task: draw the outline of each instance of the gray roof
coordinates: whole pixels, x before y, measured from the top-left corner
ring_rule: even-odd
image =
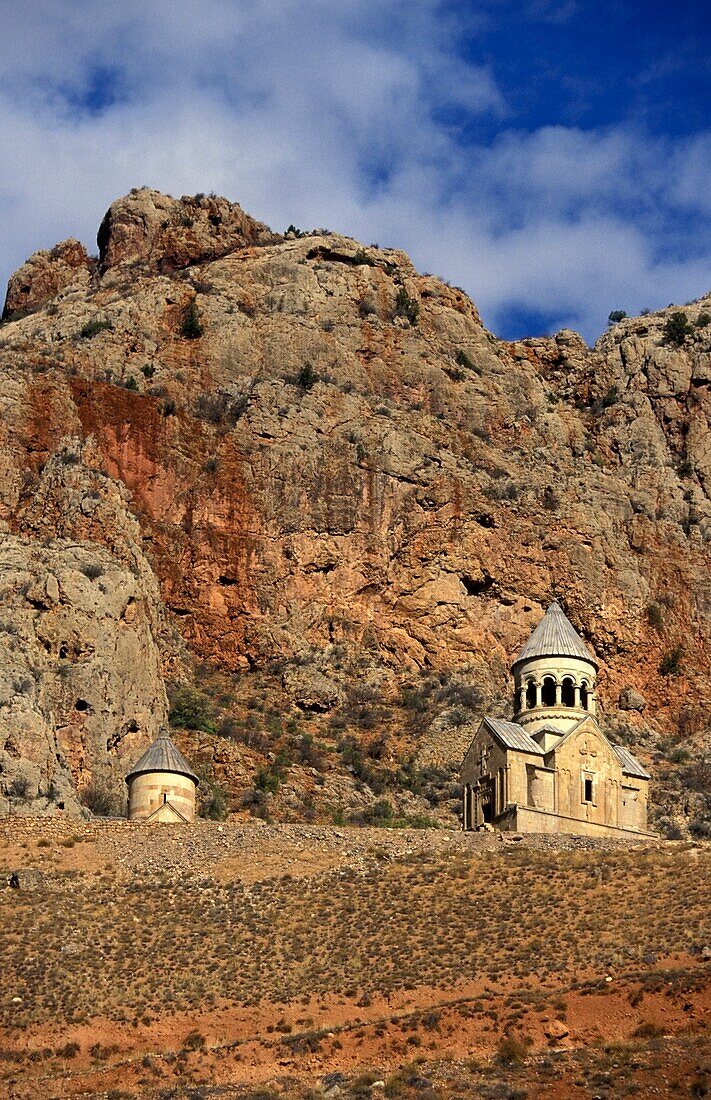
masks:
[[[126,777],[126,782],[140,774],[155,772],[164,772],[180,774],[193,780],[197,785],[199,780],[168,735],[160,735],[140,758]]]
[[[537,728],[536,733],[540,734],[547,733],[553,734],[559,736],[563,736],[564,731],[563,731],[551,723],[547,723],[542,726]]]
[[[512,667],[522,661],[547,656],[571,656],[585,660],[597,668],[597,661],[564,613],[558,602],[554,600],[548,608],[544,616],[523,646],[514,661]]]
[[[486,716],[484,720],[494,734],[503,744],[507,748],[513,749],[538,755],[543,755],[542,749],[524,730],[521,726],[515,723]]]
[[[613,745],[612,747],[622,766],[623,773],[629,776],[645,779],[651,779],[650,774],[646,771],[635,757],[624,746]]]

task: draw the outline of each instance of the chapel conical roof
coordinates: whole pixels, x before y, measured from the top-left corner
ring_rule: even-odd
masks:
[[[126,776],[126,782],[138,775],[153,772],[163,772],[179,774],[191,779],[198,785],[199,780],[188,764],[186,760],[167,734],[160,734]]]
[[[546,656],[573,657],[585,660],[598,669],[597,661],[569,620],[555,599],[548,608],[543,618],[526,641],[514,661],[512,667],[524,661]]]

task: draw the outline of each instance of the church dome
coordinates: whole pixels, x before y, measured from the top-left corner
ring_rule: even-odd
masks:
[[[588,662],[597,670],[598,663],[555,599],[548,608],[543,618],[524,644],[511,666],[513,671],[520,663],[547,657],[574,657]]]
[[[547,748],[559,737],[584,717],[596,711],[595,686],[598,662],[565,614],[557,601],[553,601],[540,621],[520,650],[511,667],[514,680],[514,719],[535,736],[537,730]]]
[[[137,776],[150,773],[161,773],[181,775],[193,781],[197,787],[199,780],[169,736],[163,734],[156,738],[126,777],[126,784]]]

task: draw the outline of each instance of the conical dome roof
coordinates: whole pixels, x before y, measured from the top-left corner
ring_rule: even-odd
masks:
[[[144,753],[130,772],[126,775],[126,783],[137,775],[154,772],[163,772],[180,774],[189,778],[198,784],[199,780],[169,736],[161,734]]]
[[[514,661],[512,667],[524,661],[547,656],[573,657],[585,660],[597,669],[598,663],[555,599],[548,608],[543,618],[526,641]]]

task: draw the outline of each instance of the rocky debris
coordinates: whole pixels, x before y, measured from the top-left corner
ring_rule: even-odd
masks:
[[[2,316],[3,320],[38,309],[53,299],[70,285],[86,286],[92,267],[92,263],[83,245],[75,239],[69,238],[55,246],[51,251],[41,250],[34,253],[10,278]]]
[[[168,271],[216,259],[236,249],[274,242],[280,239],[263,224],[249,217],[238,205],[216,196],[197,195],[176,200],[150,188],[139,188],[111,204],[98,230],[99,261],[102,273],[121,264],[148,263],[160,271]]]
[[[43,886],[45,882],[45,877],[42,871],[36,868],[20,868],[11,872],[8,881],[10,887],[22,890],[37,889]]]

